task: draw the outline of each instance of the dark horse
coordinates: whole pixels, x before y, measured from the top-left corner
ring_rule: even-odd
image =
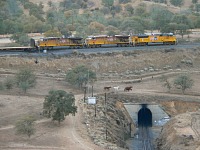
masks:
[[[111,86],[106,86],[108,87],[104,87],[104,90],[110,90]]]
[[[132,90],[132,86],[127,86],[129,87],[126,87],[125,86],[124,91],[128,91]]]

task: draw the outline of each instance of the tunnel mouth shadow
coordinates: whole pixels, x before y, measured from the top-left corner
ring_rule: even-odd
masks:
[[[138,127],[152,127],[152,113],[150,109],[146,107],[149,105],[145,104],[141,104],[142,108],[139,110],[138,115]]]

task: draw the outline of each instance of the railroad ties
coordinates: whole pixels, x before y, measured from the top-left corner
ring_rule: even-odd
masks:
[[[139,127],[139,139],[141,142],[140,147],[141,145],[141,150],[154,150],[154,148],[152,142],[153,138],[152,137],[152,132],[150,127]]]

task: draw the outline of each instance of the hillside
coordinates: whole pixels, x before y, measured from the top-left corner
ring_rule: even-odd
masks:
[[[180,11],[180,8],[178,7],[173,6],[170,2],[170,0],[167,0],[166,4],[164,3],[157,3],[152,0],[129,0],[131,1],[127,3],[135,7],[142,3],[144,3],[148,5],[148,6],[152,5],[165,6],[172,11],[176,12]],[[89,9],[91,8],[95,9],[93,8],[98,8],[102,7],[102,0],[97,1],[89,0],[88,0],[88,4],[94,4],[92,5],[91,5]],[[31,2],[36,4],[43,3],[44,7],[44,10],[48,10],[49,9],[48,2],[51,0],[30,0]],[[185,0],[183,6],[180,7],[183,9],[189,9],[192,4],[192,0]],[[64,0],[54,0],[56,1],[51,1],[53,2],[58,5],[60,5],[58,4]],[[119,1],[115,1],[114,4],[117,5],[119,4]],[[199,0],[198,1],[199,3]]]

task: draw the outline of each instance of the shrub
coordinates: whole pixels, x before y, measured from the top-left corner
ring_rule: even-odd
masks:
[[[6,79],[4,83],[5,88],[8,89],[12,89],[15,83],[14,79],[9,77],[9,78]]]
[[[22,118],[21,120],[17,121],[16,126],[15,124],[16,133],[19,134],[24,134],[28,136],[30,139],[31,135],[33,135],[35,132],[34,123],[35,119],[31,116],[27,116],[29,117]]]
[[[23,68],[25,69],[21,69],[16,75],[16,83],[19,88],[21,88],[26,94],[27,89],[32,88],[30,87],[35,87],[36,83],[36,77],[32,70],[31,70],[27,68]]]

